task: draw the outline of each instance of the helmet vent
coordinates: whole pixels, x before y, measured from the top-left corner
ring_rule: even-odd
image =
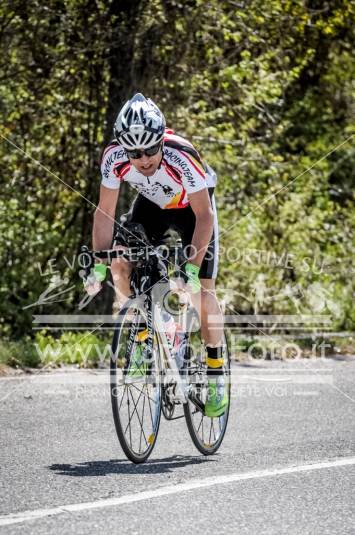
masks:
[[[129,110],[127,114],[126,119],[127,126],[129,126],[130,125],[132,121],[133,111],[134,110],[130,109]]]
[[[135,139],[130,134],[126,134],[126,138],[127,138],[131,146],[135,146]]]

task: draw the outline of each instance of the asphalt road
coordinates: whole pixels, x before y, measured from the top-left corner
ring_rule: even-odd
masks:
[[[204,457],[194,449],[184,421],[162,422],[156,448],[147,464],[136,466],[126,460],[117,441],[111,414],[107,374],[99,375],[95,372],[56,372],[34,376],[0,379],[1,468],[0,533],[117,534],[201,533],[276,534],[355,534],[354,503],[355,448],[354,442],[355,359],[331,360],[320,359],[285,363],[265,362],[233,367],[233,395],[229,427],[223,444],[216,456]]]

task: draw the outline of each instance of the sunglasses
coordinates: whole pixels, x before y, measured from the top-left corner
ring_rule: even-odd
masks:
[[[126,155],[131,159],[139,159],[143,157],[143,155],[145,155],[149,157],[152,156],[156,155],[159,151],[162,145],[161,141],[155,145],[149,148],[145,149],[137,149],[129,150],[125,149]]]

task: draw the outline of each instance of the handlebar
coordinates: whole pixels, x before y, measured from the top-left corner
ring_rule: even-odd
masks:
[[[87,276],[89,276],[91,268],[93,268],[96,260],[106,260],[109,266],[114,259],[122,258],[132,263],[148,262],[156,258],[158,269],[167,273],[167,263],[172,256],[174,257],[173,265],[176,271],[180,271],[182,265],[185,261],[181,244],[173,246],[160,245],[155,248],[151,246],[143,246],[127,247],[123,249],[112,249],[97,251],[91,250],[86,246],[81,246],[81,252],[79,256],[79,264],[85,271]]]

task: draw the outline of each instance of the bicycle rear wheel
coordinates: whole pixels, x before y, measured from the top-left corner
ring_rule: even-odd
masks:
[[[201,339],[200,331],[190,332],[187,349],[187,354],[185,360],[185,375],[190,389],[188,401],[184,405],[184,409],[185,417],[189,433],[195,446],[202,454],[207,455],[215,453],[222,443],[227,427],[229,414],[231,386],[230,375],[230,357],[226,338],[224,335],[223,346],[223,350],[224,364],[223,368],[225,384],[227,390],[228,400],[228,405],[223,415],[211,418],[204,414],[204,407],[207,397],[208,387],[207,366],[205,362],[205,349]]]
[[[110,371],[111,401],[115,426],[118,438],[122,448],[128,459],[135,463],[141,463],[147,460],[155,445],[159,428],[161,412],[161,383],[159,375],[159,351],[153,346],[152,354],[148,354],[147,347],[145,348],[146,352],[140,368],[136,366],[135,372],[131,374],[132,366],[132,359],[139,341],[138,333],[147,327],[146,312],[142,306],[130,305],[121,310],[119,322],[116,326],[113,340]]]

